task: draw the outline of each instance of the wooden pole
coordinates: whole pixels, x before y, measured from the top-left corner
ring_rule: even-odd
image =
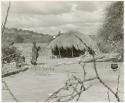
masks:
[[[72,49],[72,57],[74,57],[73,54],[73,46]]]
[[[60,53],[60,49],[58,47],[59,55],[59,59],[61,57]]]

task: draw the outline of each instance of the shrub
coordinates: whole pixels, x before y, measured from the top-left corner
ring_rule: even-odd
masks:
[[[20,43],[21,43],[25,40],[24,39],[21,35],[17,35],[15,38],[15,42]]]
[[[3,64],[8,63],[15,61],[19,60],[17,59],[21,57],[21,53],[16,47],[4,46],[6,47],[2,47],[2,62]]]

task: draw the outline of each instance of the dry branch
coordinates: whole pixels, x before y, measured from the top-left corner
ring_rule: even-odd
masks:
[[[11,2],[9,2],[9,7],[8,5],[6,16],[4,22],[3,24],[2,22],[2,37],[4,34],[4,30],[5,30],[8,17],[10,8],[11,6]]]
[[[113,55],[109,54],[101,54],[103,55],[95,56],[95,61],[98,62],[107,62],[112,61],[117,58],[118,54],[111,54]],[[85,63],[89,63],[94,62],[94,61],[92,57],[85,57],[87,58],[82,58],[82,60],[74,62],[67,63],[63,63],[57,64],[54,66],[67,65],[75,64],[80,63],[78,64]]]
[[[3,74],[2,73],[2,78],[10,76],[18,73],[23,72],[29,69],[30,68],[22,68],[24,69],[15,70],[17,71],[10,72]]]
[[[85,45],[87,49],[87,50],[92,57],[93,61],[94,70],[96,74],[96,76],[100,83],[110,91],[116,98],[119,103],[120,101],[120,99],[117,92],[116,93],[103,81],[100,77],[97,70],[96,65],[95,53],[91,48],[86,45]],[[112,55],[111,57],[109,56],[105,56],[107,62],[108,58],[111,62],[112,58],[114,60],[115,57],[116,59],[118,55]],[[119,84],[119,77],[121,76],[118,76],[118,86]],[[119,75],[120,75],[120,74],[119,73]],[[117,88],[117,90],[118,90],[118,89]]]
[[[112,93],[113,93],[117,100],[117,101],[121,101],[120,100],[117,94],[107,85],[102,80],[99,76],[96,66],[96,61],[97,59],[101,59],[105,57],[108,57],[106,56],[100,56],[96,57],[96,60],[93,54],[93,56],[92,59],[87,60],[89,59],[87,59],[78,63],[80,64],[80,63],[84,62],[82,63],[84,63],[83,65],[81,64],[82,66],[83,71],[84,75],[83,76],[83,80],[82,80],[74,75],[72,75],[73,79],[79,83],[72,83],[71,84],[71,79],[68,79],[66,83],[66,87],[68,82],[69,83],[70,82],[69,86],[68,84],[68,88],[69,90],[72,86],[74,92],[73,92],[69,95],[60,96],[56,96],[60,93],[58,92],[64,91],[63,88],[64,90],[65,86],[64,87],[60,89],[55,92],[49,97],[48,98],[46,101],[51,101],[53,97],[57,98],[58,99],[54,101],[60,101],[64,102],[73,100],[75,97],[77,102],[78,101],[80,97],[84,90],[85,92],[89,87],[86,88],[84,84],[86,82],[91,81],[97,79],[98,79],[101,84],[103,84],[103,86],[104,86]],[[93,61],[94,65],[94,70],[96,74],[96,77],[91,78],[87,79],[86,78],[85,63],[89,61]],[[80,84],[80,87],[77,91],[77,88],[78,84]],[[113,56],[109,57],[110,60],[115,57]],[[73,87],[73,85],[74,85],[77,84],[77,86]],[[67,63],[63,63],[59,65],[65,64]],[[68,98],[69,99],[64,99],[64,98]],[[74,64],[76,64],[75,62]],[[63,101],[62,99],[63,97]]]
[[[108,91],[107,93],[108,97],[108,101],[110,102],[109,90]]]
[[[93,77],[93,78],[86,79],[85,82],[87,82],[97,79],[97,77]]]
[[[6,82],[5,81],[1,81],[5,84],[5,86],[9,92],[10,94],[17,103],[19,101],[17,99],[9,88]]]
[[[118,80],[117,84],[117,88],[116,93],[118,96],[119,89],[120,77],[120,69],[119,67],[118,75],[118,79],[116,80]]]
[[[75,99],[75,101],[78,101],[83,91],[85,91],[89,89],[92,85],[89,86],[85,88],[84,83],[83,81],[85,80],[82,80],[74,75],[72,75],[71,78],[70,78],[66,81],[65,86],[64,86],[56,91],[50,96],[45,100],[48,101],[53,101],[54,98],[54,101],[59,102],[67,102]],[[66,92],[71,91],[71,90],[73,91],[69,94],[67,95],[63,93]],[[61,93],[65,95],[60,95]]]
[[[119,103],[120,101],[120,99],[118,95],[116,94],[118,93],[116,93],[103,81],[100,77],[97,70],[96,66],[96,62],[94,58],[94,55],[92,55],[93,57],[94,63],[93,61],[94,65],[94,68],[97,78],[101,84],[109,90],[116,98]]]

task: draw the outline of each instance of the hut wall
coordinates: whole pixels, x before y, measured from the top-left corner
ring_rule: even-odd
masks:
[[[66,48],[60,47],[62,48],[55,47],[54,50],[52,50],[53,55],[59,56],[60,55],[62,57],[79,57],[79,56],[84,54],[85,52],[85,50],[81,50],[83,51],[75,49],[74,47],[70,48]],[[59,52],[60,50],[60,54]]]

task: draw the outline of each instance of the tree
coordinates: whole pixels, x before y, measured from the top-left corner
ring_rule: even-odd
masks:
[[[118,1],[114,3],[109,6],[106,10],[106,12],[107,10],[106,15],[103,26],[102,27],[99,32],[98,36],[99,40],[99,44],[98,42],[100,49],[101,47],[101,51],[103,48],[103,50],[108,52],[113,50],[115,48],[117,48],[113,45],[112,47],[112,44],[113,42],[121,48],[119,49],[123,48],[123,38],[124,40],[123,35],[124,34],[123,31],[124,33],[123,26],[123,20],[124,8],[123,4],[124,5],[123,1]],[[114,48],[111,50],[111,49],[113,46]]]
[[[24,39],[21,35],[17,35],[15,38],[15,42],[20,43],[21,43],[25,40]]]

